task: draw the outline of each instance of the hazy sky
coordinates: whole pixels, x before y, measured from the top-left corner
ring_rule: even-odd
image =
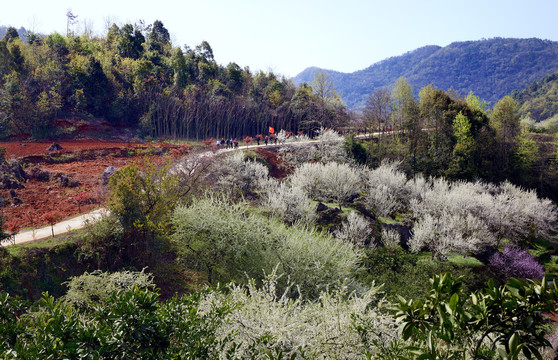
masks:
[[[93,26],[97,34],[105,35],[107,23],[133,23],[143,19],[148,24],[160,19],[171,34],[174,46],[188,45],[194,47],[205,39],[212,46],[217,63],[226,64],[234,61],[242,67],[248,66],[253,70],[271,70],[290,78],[311,65],[344,72],[360,70],[378,61],[427,45],[447,46],[450,42],[496,37],[535,37],[558,41],[558,0],[469,0],[465,1],[449,0],[349,0],[341,1],[319,0],[184,0],[167,1],[73,0],[25,0],[21,1],[4,1],[0,8],[0,25],[22,26],[40,33],[66,32],[66,11],[70,8],[80,21],[76,30],[82,28],[84,19]]]

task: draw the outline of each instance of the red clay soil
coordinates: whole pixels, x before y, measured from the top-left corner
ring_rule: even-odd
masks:
[[[24,184],[25,188],[15,190],[18,196],[23,202],[20,206],[10,206],[11,200],[8,190],[1,190],[0,195],[4,198],[5,206],[2,212],[6,222],[15,221],[22,227],[35,227],[45,225],[46,221],[41,219],[44,214],[51,211],[58,211],[65,217],[88,211],[102,203],[105,198],[107,190],[100,184],[101,175],[107,167],[112,166],[119,168],[124,166],[132,161],[137,160],[139,156],[100,156],[94,159],[73,161],[65,163],[51,164],[40,161],[41,156],[37,156],[38,163],[30,164],[26,161],[28,167],[36,166],[53,174],[60,173],[78,181],[80,185],[74,188],[62,187],[59,180],[55,178],[48,182],[41,182],[31,179]],[[65,141],[56,142],[64,148],[60,152],[54,152],[57,156],[85,150],[98,151],[101,155],[103,149],[122,149],[126,151],[115,152],[115,155],[125,153],[133,149],[150,147],[163,148],[165,152],[175,156],[183,155],[188,151],[187,147],[160,143],[154,144],[99,141],[87,140]],[[9,142],[0,143],[0,147],[6,147],[6,159],[21,158],[29,159],[36,157],[30,155],[49,155],[48,148],[53,142]],[[79,205],[74,196],[85,191],[92,198],[93,204]]]
[[[78,150],[101,149],[112,148],[133,148],[149,146],[149,143],[116,142],[93,140],[72,140],[56,142],[64,149],[55,153],[63,154],[72,152]],[[6,159],[17,158],[33,155],[45,155],[51,153],[47,150],[53,142],[4,142],[0,143],[0,147],[6,148]],[[160,143],[156,146],[165,146],[172,147],[172,145]]]
[[[279,179],[283,179],[289,175],[289,171],[282,166],[282,162],[279,156],[276,152],[269,151],[263,148],[258,148],[254,150],[258,155],[262,157],[270,167],[269,172],[270,176]]]

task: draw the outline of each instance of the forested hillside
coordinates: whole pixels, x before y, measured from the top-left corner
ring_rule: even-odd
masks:
[[[546,76],[539,80],[530,84],[529,86],[522,90],[513,92],[512,96],[519,102],[520,106],[519,112],[522,117],[528,117],[538,122],[549,119],[558,114],[558,71]]]
[[[391,85],[400,77],[405,77],[416,90],[430,83],[443,90],[448,90],[452,88],[460,94],[465,95],[472,91],[492,105],[499,99],[517,89],[521,89],[558,69],[558,42],[536,39],[517,39],[495,38],[486,40],[461,42],[455,42],[445,47],[431,46],[420,48],[400,56],[389,58],[362,70],[351,73],[341,73],[327,70],[342,98],[350,109],[363,109],[368,96],[376,89]],[[296,85],[302,82],[311,82],[318,68],[308,68],[293,79]]]
[[[171,45],[169,32],[159,20],[150,25],[138,24],[112,25],[104,38],[92,38],[86,35],[77,36],[54,33],[47,36],[32,35],[25,44],[13,27],[0,42],[0,138],[17,135],[38,138],[57,136],[56,119],[102,118],[114,124],[139,128],[141,135],[155,137],[178,137],[200,139],[212,137],[236,137],[266,133],[269,126],[280,129],[312,131],[322,126],[331,126],[345,116],[344,107],[340,102],[317,96],[307,87],[296,88],[290,80],[262,72],[255,73],[234,63],[223,65],[216,63],[210,44],[204,41],[195,47],[178,48]]]

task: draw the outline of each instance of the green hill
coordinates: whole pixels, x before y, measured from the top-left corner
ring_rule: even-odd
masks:
[[[515,91],[511,94],[520,104],[520,115],[523,117],[529,117],[538,122],[551,118],[558,113],[558,71],[544,77],[538,81],[532,83],[527,87],[520,91]]]
[[[400,77],[405,77],[417,92],[422,87],[431,83],[440,89],[447,90],[452,88],[462,95],[471,91],[492,104],[514,90],[523,88],[558,69],[558,42],[533,38],[528,39],[495,38],[487,40],[456,42],[445,47],[433,46],[426,46],[396,57],[392,57],[372,65],[365,69],[351,73],[343,73],[327,70],[338,91],[349,108],[358,110],[364,107],[368,95],[378,88],[391,85]],[[305,70],[292,79],[296,84],[312,81],[314,74],[322,69],[313,67]]]

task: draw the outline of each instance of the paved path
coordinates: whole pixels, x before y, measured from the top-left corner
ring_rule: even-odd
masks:
[[[106,209],[102,208],[68,219],[64,220],[54,225],[54,235],[66,233],[72,230],[83,228],[87,221],[97,221],[106,213]],[[32,241],[44,239],[52,236],[51,225],[33,230],[25,230],[15,235],[15,244],[19,244]],[[11,242],[5,243],[6,245],[14,244]]]

